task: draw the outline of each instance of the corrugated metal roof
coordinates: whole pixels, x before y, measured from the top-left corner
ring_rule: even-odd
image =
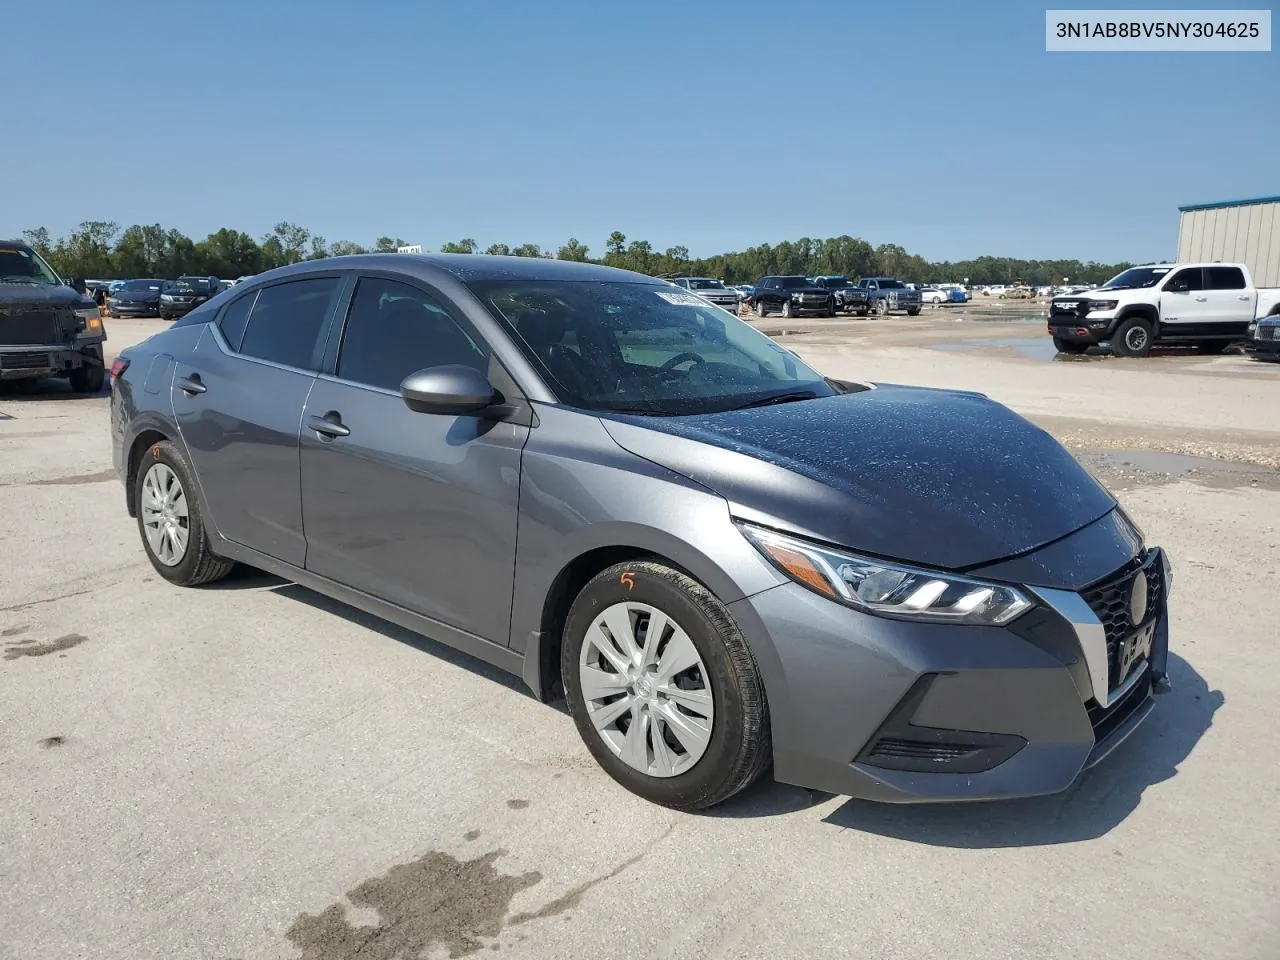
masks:
[[[1232,207],[1280,202],[1280,195],[1274,196],[1245,199],[1241,199],[1181,206],[1177,209],[1181,212]]]

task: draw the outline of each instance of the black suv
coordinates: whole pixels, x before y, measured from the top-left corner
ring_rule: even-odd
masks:
[[[829,290],[835,298],[835,312],[846,311],[865,317],[869,311],[868,293],[847,277],[840,275],[830,275],[814,277],[815,284]]]
[[[171,320],[184,315],[213,297],[222,290],[218,278],[205,276],[182,276],[176,280],[166,284],[160,296],[159,313],[162,320]]]
[[[836,303],[834,293],[803,276],[771,276],[761,278],[756,284],[750,302],[757,316],[764,317],[776,311],[784,317],[800,316],[808,314],[823,317],[835,316]]]

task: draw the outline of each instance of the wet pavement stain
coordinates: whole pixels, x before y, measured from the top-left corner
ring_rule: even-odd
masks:
[[[43,749],[49,749],[65,745],[67,739],[59,734],[41,739],[38,743]]]
[[[44,479],[33,481],[28,485],[34,486],[53,485],[76,485],[100,483],[118,479],[118,476],[114,470],[108,469],[96,473],[63,477]]]
[[[1266,466],[1161,451],[1116,449],[1081,451],[1079,458],[1094,469],[1110,484],[1144,486],[1186,481],[1211,489],[1255,489],[1280,490],[1280,471]]]
[[[529,805],[529,800],[516,798],[507,800],[507,805],[510,809],[517,810],[526,809]]]
[[[541,881],[543,875],[535,870],[518,875],[499,874],[493,863],[506,851],[496,850],[470,861],[461,861],[449,854],[433,851],[412,862],[393,867],[384,876],[364,881],[346,895],[353,906],[376,909],[382,922],[377,926],[352,926],[341,903],[331,905],[318,915],[300,914],[285,935],[302,953],[300,960],[345,960],[357,956],[364,960],[410,960],[421,956],[434,946],[444,946],[454,958],[482,950],[481,938],[498,937],[514,894]]]
[[[469,842],[476,840],[481,835],[481,831],[478,829],[468,830],[464,835],[464,839]]]
[[[10,637],[20,635],[30,629],[29,625],[21,625],[17,626],[11,627],[0,630],[0,637]]]
[[[630,867],[640,862],[646,856],[647,851],[636,855],[620,864],[608,873],[581,884],[562,896],[552,901],[535,911],[517,914],[510,919],[509,923],[513,925],[557,915],[578,906],[584,895],[594,887],[615,877]],[[670,827],[662,839],[671,832]]]
[[[4,655],[4,660],[14,660],[24,657],[38,657],[66,651],[87,641],[89,637],[79,634],[73,633],[62,636],[50,641],[41,642],[34,640],[21,641],[5,648]]]

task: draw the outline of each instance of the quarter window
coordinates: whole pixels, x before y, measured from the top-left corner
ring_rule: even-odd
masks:
[[[321,335],[332,298],[339,285],[338,278],[325,277],[293,281],[264,288],[259,293],[242,340],[240,352],[249,356],[301,369],[318,369],[321,350]]]
[[[487,375],[489,351],[483,340],[452,317],[436,299],[415,287],[388,279],[364,277],[360,279],[348,315],[336,373],[342,379],[397,392],[403,380],[416,371],[432,366],[457,364],[469,366]]]
[[[219,328],[224,338],[232,350],[239,352],[247,323],[255,298],[255,294],[249,294],[238,299],[227,305],[217,322]]]
[[[1245,289],[1246,285],[1243,272],[1239,267],[1225,266],[1211,266],[1206,268],[1208,289],[1215,290],[1234,290]]]

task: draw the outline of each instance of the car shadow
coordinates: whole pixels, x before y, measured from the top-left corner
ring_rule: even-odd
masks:
[[[60,378],[43,378],[0,381],[0,399],[25,402],[68,401],[88,401],[110,397],[111,394],[109,384],[104,385],[103,389],[94,393],[78,393],[72,390],[68,382]]]
[[[851,799],[823,818],[823,823],[921,844],[958,848],[1010,848],[1068,843],[1099,838],[1124,821],[1138,806],[1147,787],[1175,778],[1182,763],[1213,724],[1214,715],[1226,700],[1222,691],[1210,690],[1206,682],[1185,659],[1171,653],[1168,666],[1173,690],[1158,698],[1155,710],[1144,724],[1099,765],[1081,776],[1069,790],[1053,796],[1023,800],[941,805],[894,805]]]
[[[202,586],[201,590],[253,590],[268,591],[307,605],[439,658],[513,690],[531,696],[531,692],[521,679],[466,653],[337,600],[277,576],[240,564],[223,580]],[[561,701],[557,709],[567,713]]]

